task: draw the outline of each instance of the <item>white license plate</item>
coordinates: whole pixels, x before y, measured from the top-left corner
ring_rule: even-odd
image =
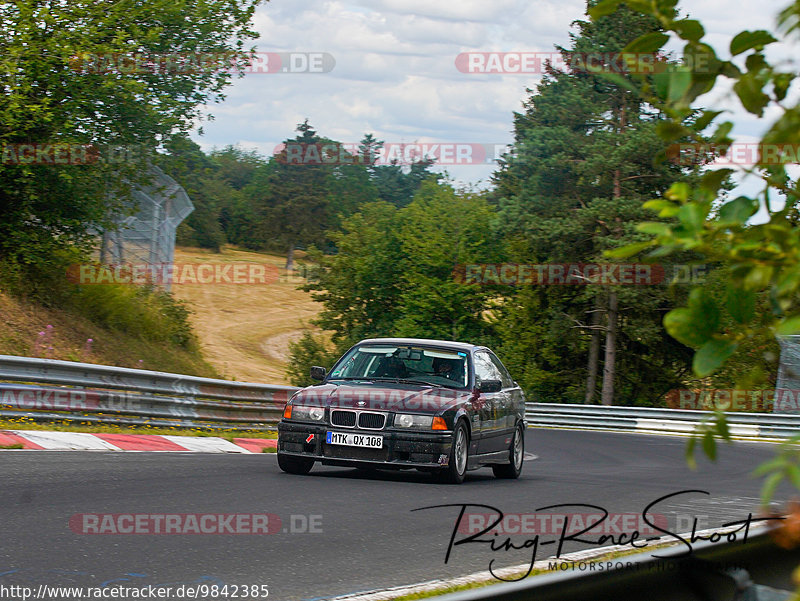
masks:
[[[327,444],[350,446],[373,448],[382,448],[383,438],[381,435],[373,435],[353,433],[334,432],[328,431],[326,439]]]

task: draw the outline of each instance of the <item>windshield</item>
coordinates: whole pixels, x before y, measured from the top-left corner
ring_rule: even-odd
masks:
[[[408,346],[392,345],[361,345],[349,351],[335,367],[330,375],[330,379],[358,379],[410,381],[440,386],[465,388],[468,382],[467,353],[417,345]]]

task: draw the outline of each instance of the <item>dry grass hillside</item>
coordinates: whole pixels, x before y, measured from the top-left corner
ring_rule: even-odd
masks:
[[[218,372],[196,352],[180,348],[168,342],[157,342],[117,330],[102,327],[74,311],[56,308],[49,308],[14,296],[0,290],[0,354],[25,356],[94,363],[213,377],[218,377]]]
[[[238,380],[278,384],[287,383],[284,372],[288,359],[288,344],[301,336],[304,329],[310,326],[309,322],[320,310],[321,306],[312,300],[309,294],[296,289],[301,280],[297,277],[288,278],[282,267],[286,259],[282,256],[250,252],[227,247],[219,254],[202,249],[178,248],[175,253],[175,264],[198,263],[220,264],[231,263],[250,263],[268,266],[273,273],[277,267],[277,281],[263,284],[235,284],[225,283],[199,284],[176,284],[171,288],[177,297],[188,302],[194,312],[190,320],[200,341],[203,358],[225,377]]]

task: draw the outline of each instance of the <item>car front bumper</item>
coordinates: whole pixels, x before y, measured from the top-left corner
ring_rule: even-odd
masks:
[[[401,469],[414,468],[441,468],[447,466],[452,444],[452,431],[424,431],[368,430],[332,427],[326,424],[314,424],[297,422],[281,421],[278,425],[278,453],[311,459],[327,465],[354,466],[363,465]],[[326,435],[329,430],[336,432],[345,432],[369,435],[381,435],[383,439],[383,448],[377,449],[327,444]]]

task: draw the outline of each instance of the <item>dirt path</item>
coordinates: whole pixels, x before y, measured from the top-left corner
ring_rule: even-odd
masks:
[[[191,303],[193,311],[192,322],[200,339],[204,358],[228,378],[237,380],[281,384],[287,383],[284,372],[288,359],[288,341],[298,339],[322,307],[307,293],[296,289],[298,278],[288,281],[281,267],[278,282],[268,284],[176,284],[171,288],[177,296]],[[199,249],[180,248],[175,251],[175,263],[216,263],[245,262],[276,266],[283,266],[284,257],[225,248],[219,255]]]

